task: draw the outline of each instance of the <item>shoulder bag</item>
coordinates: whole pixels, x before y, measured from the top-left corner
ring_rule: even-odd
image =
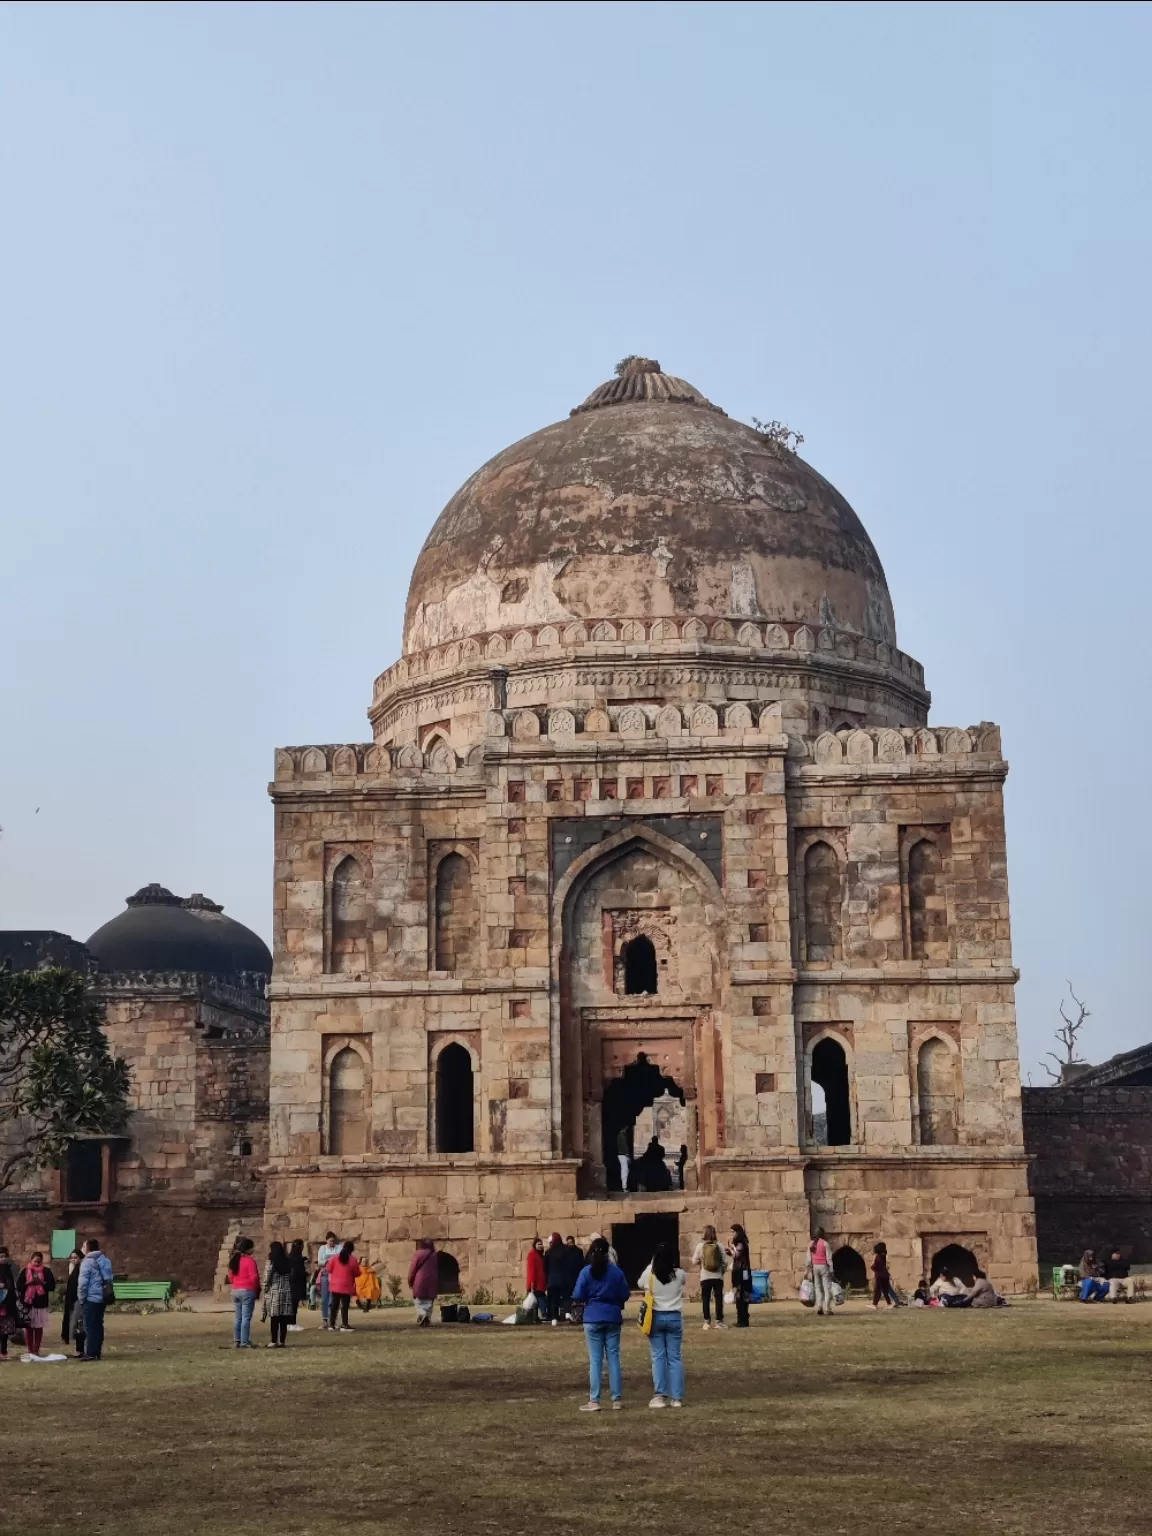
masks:
[[[650,1271],[646,1295],[641,1302],[638,1320],[638,1325],[642,1333],[648,1336],[652,1331],[654,1315],[654,1277]]]

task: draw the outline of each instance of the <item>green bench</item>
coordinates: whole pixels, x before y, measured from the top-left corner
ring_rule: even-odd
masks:
[[[162,1302],[167,1309],[174,1288],[174,1283],[166,1280],[125,1280],[115,1279],[114,1286],[117,1301],[132,1302]]]

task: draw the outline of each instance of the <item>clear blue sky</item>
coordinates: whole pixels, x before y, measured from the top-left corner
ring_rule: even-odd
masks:
[[[365,739],[371,679],[396,657],[407,576],[428,526],[459,482],[500,447],[569,411],[628,352],[653,354],[736,416],[780,417],[806,435],[805,453],[856,505],[886,562],[902,646],[925,664],[937,723],[1001,722],[1009,760],[1009,847],[1024,1067],[1044,1052],[1066,976],[1091,1003],[1091,1059],[1152,1039],[1144,972],[1148,952],[1150,196],[1150,8],[1147,4],[40,5],[0,10],[0,493],[3,505],[0,700],[0,927],[55,927],[84,938],[147,880],[208,894],[267,936],[273,871],[267,790],[275,744]]]

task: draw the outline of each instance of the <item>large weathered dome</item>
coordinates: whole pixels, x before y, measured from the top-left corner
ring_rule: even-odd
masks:
[[[630,359],[565,420],[540,430],[499,453],[469,479],[443,510],[418,557],[406,605],[405,654],[510,626],[572,620],[716,616],[829,626],[893,644],[895,637],[891,604],[880,559],[857,515],[834,487],[775,437],[731,419],[684,381],[665,374],[651,359]]]
[[[167,971],[194,972],[224,976],[249,972],[271,974],[271,955],[265,943],[250,929],[225,915],[222,907],[198,893],[184,900],[158,884],[150,884],[126,900],[127,909],[97,930],[87,941],[87,946],[104,972]]]

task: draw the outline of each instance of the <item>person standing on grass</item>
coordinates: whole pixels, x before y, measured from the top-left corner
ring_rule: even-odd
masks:
[[[298,1321],[298,1311],[300,1306],[306,1302],[309,1288],[307,1260],[302,1239],[298,1238],[292,1241],[287,1255],[289,1270],[291,1306],[288,1331],[301,1331],[301,1326]]]
[[[354,1254],[354,1242],[346,1241],[342,1245],[338,1253],[329,1258],[325,1267],[329,1285],[329,1322],[332,1330],[342,1332],[352,1331],[349,1321],[349,1307],[356,1290],[356,1280],[360,1273],[360,1265]]]
[[[544,1259],[544,1250],[543,1241],[538,1235],[533,1241],[527,1257],[526,1268],[526,1291],[535,1298],[537,1319],[547,1321],[547,1280]]]
[[[648,1291],[648,1304],[653,1307],[652,1327],[648,1339],[651,1355],[654,1395],[649,1404],[650,1409],[682,1408],[684,1393],[684,1376],[682,1359],[683,1307],[687,1278],[685,1271],[677,1266],[678,1255],[672,1244],[662,1243],[657,1246],[652,1262],[639,1277],[639,1288]]]
[[[610,1391],[613,1411],[623,1408],[620,1344],[624,1307],[631,1295],[628,1282],[621,1269],[610,1261],[607,1242],[600,1237],[592,1243],[587,1266],[583,1268],[576,1282],[572,1299],[583,1303],[583,1324],[589,1359],[589,1401],[580,1407],[582,1412],[599,1412],[604,1362],[607,1358]]]
[[[27,1353],[34,1358],[39,1356],[44,1332],[50,1321],[49,1305],[50,1294],[55,1288],[55,1278],[51,1270],[44,1265],[42,1251],[33,1251],[28,1263],[19,1273],[16,1283],[19,1309],[24,1328]]]
[[[873,1279],[873,1296],[871,1304],[873,1310],[878,1310],[881,1301],[885,1301],[889,1307],[900,1305],[895,1295],[888,1266],[886,1243],[880,1242],[874,1246],[872,1267]]]
[[[733,1224],[731,1229],[732,1235],[727,1246],[732,1268],[732,1286],[737,1317],[736,1328],[749,1328],[749,1307],[752,1291],[752,1280],[750,1258],[750,1244],[744,1228],[739,1224]]]
[[[239,1349],[252,1348],[250,1333],[256,1300],[260,1291],[260,1278],[256,1262],[253,1256],[253,1240],[246,1238],[239,1238],[228,1262],[228,1268],[234,1311],[234,1346]]]
[[[691,1261],[699,1270],[705,1332],[711,1327],[711,1308],[714,1301],[716,1318],[715,1327],[723,1330],[723,1279],[727,1263],[726,1256],[718,1241],[715,1226],[709,1225],[704,1228],[701,1242],[697,1244]]]
[[[262,1321],[270,1322],[271,1336],[268,1348],[281,1348],[286,1346],[286,1335],[292,1312],[292,1291],[291,1270],[287,1252],[282,1242],[274,1241],[270,1246],[263,1278],[263,1294]]]
[[[84,1255],[76,1248],[69,1258],[62,1319],[61,1335],[64,1345],[73,1344],[76,1359],[84,1356],[84,1337],[82,1312],[78,1303],[79,1271]]]
[[[21,1330],[18,1312],[15,1275],[7,1248],[0,1245],[0,1363],[7,1363],[9,1359],[8,1348],[10,1339],[19,1335]]]
[[[563,1303],[566,1292],[571,1290],[568,1280],[569,1261],[561,1235],[553,1231],[544,1258],[547,1286],[547,1298],[548,1314],[553,1326],[557,1326],[563,1319]]]
[[[425,1238],[418,1241],[408,1272],[408,1285],[413,1295],[418,1327],[430,1327],[434,1303],[438,1293],[438,1259],[433,1240]]]
[[[817,1315],[833,1316],[831,1284],[833,1274],[831,1250],[826,1238],[824,1230],[821,1226],[816,1231],[809,1245],[808,1253],[812,1271]]]
[[[111,1262],[101,1250],[98,1239],[90,1238],[83,1245],[84,1256],[79,1270],[78,1287],[78,1302],[82,1311],[85,1345],[84,1362],[99,1362],[102,1358],[106,1307],[113,1298],[114,1273]]]
[[[317,1256],[318,1274],[320,1293],[320,1307],[322,1319],[321,1328],[327,1330],[330,1326],[330,1285],[327,1267],[330,1259],[338,1255],[341,1246],[339,1238],[334,1232],[329,1231],[319,1249]]]

